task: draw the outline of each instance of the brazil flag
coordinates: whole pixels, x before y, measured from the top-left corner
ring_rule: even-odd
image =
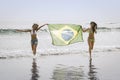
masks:
[[[70,24],[49,24],[48,26],[52,39],[52,44],[54,45],[61,46],[68,45],[74,43],[83,41],[82,31],[82,27],[80,25]]]

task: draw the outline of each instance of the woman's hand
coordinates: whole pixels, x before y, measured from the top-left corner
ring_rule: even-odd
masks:
[[[48,23],[44,25],[50,25]]]

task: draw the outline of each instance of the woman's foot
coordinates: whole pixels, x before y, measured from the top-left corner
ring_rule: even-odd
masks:
[[[33,59],[36,59],[37,55],[33,55]]]

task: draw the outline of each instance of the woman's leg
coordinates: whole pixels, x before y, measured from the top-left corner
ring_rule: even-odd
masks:
[[[91,60],[91,41],[88,39],[89,50],[90,58]]]
[[[92,41],[91,44],[91,50],[93,50],[94,45],[94,41]]]
[[[34,45],[31,44],[32,51],[35,56],[36,52],[37,45],[33,44]]]
[[[33,50],[33,45],[31,44],[32,52]]]
[[[33,54],[36,55],[36,51],[37,45],[33,45]]]
[[[34,55],[36,55],[36,50],[38,42],[37,40],[31,40],[31,47]]]

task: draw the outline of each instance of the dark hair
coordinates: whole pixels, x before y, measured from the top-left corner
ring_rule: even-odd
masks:
[[[40,26],[37,24],[33,24],[33,26]]]
[[[92,31],[96,33],[97,33],[96,28],[97,30],[97,24],[96,23],[92,21],[90,24],[92,25],[91,28],[92,26]]]
[[[35,27],[37,28],[39,25],[37,24],[33,24],[32,28]]]

